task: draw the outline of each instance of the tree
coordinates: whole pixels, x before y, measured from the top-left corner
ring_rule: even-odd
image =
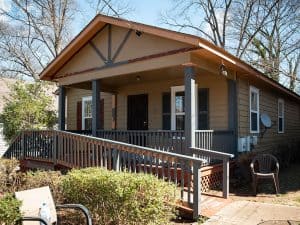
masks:
[[[171,10],[162,15],[162,21],[169,26],[178,28],[181,30],[191,29],[191,32],[195,32],[214,43],[215,45],[231,51],[235,55],[240,58],[242,58],[243,54],[253,39],[263,26],[267,24],[269,16],[274,7],[275,7],[278,0],[269,1],[267,0],[172,0],[175,4]]]
[[[300,2],[292,0],[279,0],[278,4],[273,9],[270,15],[270,20],[267,26],[262,27],[254,41],[252,43],[253,48],[249,49],[249,52],[255,54],[251,58],[251,63],[263,71],[268,76],[279,82],[280,75],[290,78],[289,86],[293,91],[295,86],[295,81],[300,80],[297,77],[300,60],[300,25],[299,21],[300,17]]]
[[[5,29],[1,29],[0,48],[2,65],[1,71],[2,75],[16,76],[17,75],[33,77],[34,79],[38,79],[38,75],[53,58],[55,58],[70,39],[70,24],[73,20],[74,6],[74,0],[33,0],[29,1],[25,0],[11,0],[11,7],[9,10],[5,9],[0,9],[1,16],[6,17],[6,22]]]
[[[92,12],[93,10],[94,14],[98,14],[99,13],[116,17],[120,17],[126,15],[131,12],[133,11],[133,10],[128,3],[128,2],[121,0],[86,0],[89,6],[89,15],[91,10]]]
[[[0,8],[0,16],[6,19],[0,25],[0,75],[14,77],[31,77],[37,80],[41,71],[56,57],[71,39],[75,35],[72,31],[73,26],[75,26],[75,14],[80,17],[80,4],[83,1],[75,0],[11,0],[11,8]],[[119,16],[126,14],[129,10],[128,5],[119,1],[105,0],[91,1],[93,0],[86,0],[84,4],[88,3],[90,7],[88,15],[93,17],[96,13],[100,13]]]
[[[172,0],[175,4],[171,10],[162,15],[162,21],[166,24],[172,27],[198,34],[214,43],[216,45],[227,50],[237,57],[246,61],[270,77],[277,81],[283,81],[282,76],[286,76],[290,81],[288,85],[293,91],[296,85],[295,82],[299,80],[299,67],[300,23],[300,5],[299,1],[289,0],[284,1],[282,0]]]
[[[46,92],[48,85],[42,82],[29,83],[25,83],[17,82],[11,86],[11,93],[9,97],[5,98],[5,104],[3,112],[0,116],[0,118],[4,126],[3,132],[6,140],[9,141],[21,130],[32,129],[53,128],[57,120],[56,116],[56,112],[51,108],[53,99]]]

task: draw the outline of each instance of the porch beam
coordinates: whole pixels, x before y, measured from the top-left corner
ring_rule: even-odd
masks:
[[[234,149],[234,153],[237,153],[237,136],[238,132],[237,131],[238,127],[237,112],[237,88],[236,81],[231,79],[229,79],[227,80],[228,84],[228,118],[229,130],[232,130],[234,136],[232,145]]]
[[[66,92],[66,88],[63,86],[59,86],[59,95],[58,110],[59,130],[65,131],[65,107]]]
[[[97,135],[97,130],[99,130],[101,126],[100,117],[100,106],[101,108],[100,99],[101,99],[100,92],[101,91],[100,86],[100,80],[93,80],[92,83],[92,135],[95,136]]]
[[[106,65],[69,73],[57,75],[58,82],[63,85],[69,85],[82,82],[88,81],[99,78],[99,72],[101,72],[101,78],[113,77],[116,76],[145,71],[181,65],[188,62],[190,59],[190,51],[192,51],[192,48],[182,48],[175,51],[171,51],[163,53],[150,55],[129,60],[126,60],[114,63],[111,65]]]
[[[196,118],[195,112],[196,114],[195,107],[195,69],[193,65],[188,65],[184,67],[184,74],[185,94],[185,106],[184,104],[185,110],[185,152],[186,150],[188,154],[190,154],[190,150],[189,152],[190,147],[194,147],[195,145],[195,126],[196,122],[195,118]]]

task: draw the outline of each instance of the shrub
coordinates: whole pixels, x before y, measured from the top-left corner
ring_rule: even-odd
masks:
[[[63,178],[63,192],[67,202],[74,203],[80,203],[88,207],[92,214],[93,218],[95,224],[120,224],[124,225],[131,224],[167,224],[169,220],[173,215],[174,210],[173,206],[175,201],[175,186],[162,181],[151,175],[133,174],[121,172],[117,172],[96,168],[88,168],[81,170],[73,170]]]
[[[0,224],[3,225],[8,225],[15,224],[17,220],[18,220],[21,218],[21,214],[19,210],[19,208],[21,204],[21,202],[16,199],[11,195],[7,194],[2,197],[0,197]]]
[[[21,176],[22,177],[20,173],[18,173],[19,167],[19,161],[14,159],[0,159],[0,193],[4,193],[8,192],[12,193],[13,192],[17,189],[20,184],[21,180]]]
[[[21,185],[18,189],[19,190],[23,190],[37,188],[45,186],[49,186],[53,197],[56,204],[57,203],[63,203],[62,188],[62,176],[60,172],[56,171],[38,171],[34,172],[30,171],[31,172],[28,172],[24,175],[22,187]]]

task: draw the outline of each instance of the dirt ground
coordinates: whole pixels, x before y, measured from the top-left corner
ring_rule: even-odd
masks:
[[[232,188],[233,190],[231,191],[230,198],[233,200],[244,200],[269,203],[280,204],[295,206],[300,206],[300,164],[293,164],[288,168],[282,169],[279,174],[280,190],[280,194],[276,196],[274,185],[271,180],[261,180],[258,186],[257,196],[253,196],[251,184],[247,183],[242,184],[237,188]]]

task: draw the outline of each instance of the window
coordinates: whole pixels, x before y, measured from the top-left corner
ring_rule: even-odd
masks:
[[[184,130],[185,126],[185,92],[184,86],[173,86],[175,87],[171,87],[171,129],[174,130]],[[197,106],[198,96],[198,94],[197,85],[195,85],[195,108],[197,112]],[[196,117],[195,120],[196,122],[195,127],[197,128],[198,121],[197,120],[197,113],[196,111],[195,113]]]
[[[86,97],[83,97],[82,100],[82,129],[85,130],[91,130],[92,128],[92,97],[90,96]]]
[[[259,90],[256,88],[252,86],[250,86],[250,132],[253,133],[259,133]]]
[[[185,124],[184,125],[185,119],[185,111],[184,107],[185,103],[185,99],[184,86],[174,86],[176,87],[171,87],[171,106],[172,110],[171,121],[171,129],[174,130],[184,130]]]
[[[283,99],[279,99],[278,102],[278,133],[284,133],[284,101]]]

